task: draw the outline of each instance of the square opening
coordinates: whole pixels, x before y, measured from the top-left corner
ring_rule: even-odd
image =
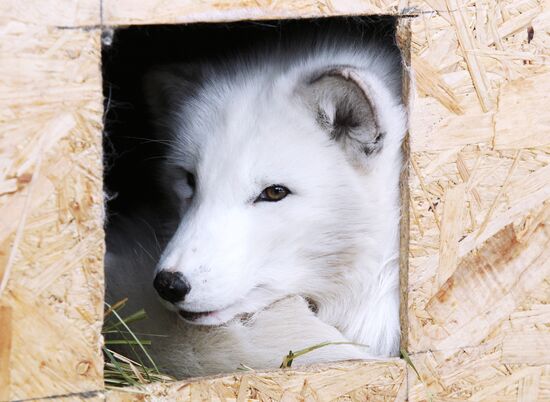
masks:
[[[122,354],[150,368],[144,374],[152,380],[167,378],[156,374],[153,365],[118,317],[134,319],[139,318],[143,301],[153,295],[153,271],[163,251],[177,229],[185,212],[180,211],[181,198],[165,190],[168,176],[171,184],[182,180],[191,188],[189,171],[173,160],[177,155],[167,151],[170,147],[183,146],[172,137],[159,134],[170,118],[165,112],[174,113],[171,105],[151,98],[164,89],[158,80],[153,87],[146,77],[154,76],[161,66],[179,64],[216,63],[220,60],[278,44],[282,46],[300,46],[300,37],[307,43],[309,37],[333,31],[347,40],[353,38],[357,47],[369,46],[370,40],[375,39],[384,50],[394,54],[399,51],[396,41],[397,18],[388,16],[365,17],[337,17],[314,19],[236,22],[232,23],[146,26],[122,28],[104,34],[102,56],[105,103],[105,186],[107,194],[107,266],[130,268],[142,264],[151,270],[145,275],[107,275],[107,299],[111,303],[128,298],[124,310],[116,309],[107,315],[106,324],[109,328],[107,347],[119,347],[118,343],[127,343]],[[336,125],[345,125],[351,130],[364,122],[353,121],[356,115],[346,106],[356,106],[333,103],[348,114],[340,115],[338,123],[326,115],[329,105],[320,111],[317,107],[324,102],[331,102],[332,95],[325,89],[347,84],[343,97],[353,96],[358,88],[353,68],[332,61],[320,66],[321,73],[311,79],[307,84],[326,80],[328,87],[322,87],[305,96],[317,96],[316,122],[321,126],[334,123],[326,141],[337,141],[341,131],[334,131]],[[167,338],[140,335],[140,326],[149,320],[176,318],[176,314],[164,309],[156,299],[156,307],[146,307],[148,318],[134,321],[136,339],[164,343]],[[407,249],[407,219],[401,219],[400,256],[386,256],[401,259],[395,266],[401,266],[401,289],[405,289],[406,256],[402,255]],[[362,153],[367,158],[380,152],[379,141],[386,141],[384,132],[377,132],[363,144]],[[406,212],[407,189],[405,173],[398,171],[401,209]],[[131,382],[113,371],[119,370],[115,365],[107,368],[106,381],[111,374],[125,384]],[[380,118],[376,109],[384,104],[371,105],[372,99],[367,99],[368,112],[372,118]],[[394,307],[393,311],[405,337],[405,316]],[[256,313],[242,314],[242,322],[248,331],[255,321],[245,321]],[[304,296],[314,314],[318,312],[318,301]],[[160,165],[169,158],[175,170],[171,173]],[[407,160],[408,145],[406,137],[401,148],[403,160]],[[159,351],[143,345],[156,363]],[[401,93],[406,93],[407,82],[402,71],[398,86],[404,84]],[[181,375],[158,364],[160,373],[169,372],[179,379]],[[358,163],[356,153],[346,159],[352,165]],[[328,345],[327,348],[362,347],[355,345]],[[124,364],[113,354],[106,356],[107,365],[115,359]],[[287,356],[286,352],[273,357],[282,363]],[[278,185],[286,183],[268,182],[265,189]],[[401,59],[397,58],[395,68],[401,72]],[[404,292],[400,291],[400,305],[404,307]],[[329,71],[324,68],[332,64],[339,71]],[[214,374],[211,368],[196,375]],[[229,148],[236,159],[244,156]],[[233,370],[223,370],[218,373],[228,373],[240,368],[236,364]],[[126,295],[119,292],[124,286],[130,289]],[[154,109],[160,106],[166,108],[155,115]],[[271,188],[269,197],[282,190]],[[289,344],[288,350],[301,349]],[[272,367],[251,367],[255,369],[277,368]],[[198,270],[209,270],[199,264]],[[186,119],[193,119],[193,114],[187,114]],[[127,256],[135,259],[130,265]],[[251,365],[243,361],[243,368]],[[213,77],[220,78],[219,70]],[[122,249],[126,255],[117,255]],[[295,364],[301,361],[297,356]],[[194,338],[189,342],[199,342]]]

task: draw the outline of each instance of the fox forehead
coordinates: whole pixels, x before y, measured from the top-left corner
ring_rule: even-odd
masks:
[[[305,146],[313,140],[325,140],[324,136],[319,135],[315,138],[313,121],[308,118],[306,111],[288,87],[287,79],[273,81],[269,78],[262,77],[249,80],[249,82],[237,82],[232,85],[226,85],[222,88],[204,88],[177,113],[177,135],[170,150],[172,159],[177,161],[187,170],[197,173],[201,165],[226,165],[226,169],[235,169],[240,161],[244,163],[246,159],[257,164],[266,156],[274,155],[291,147],[299,150],[301,145]],[[292,142],[287,141],[292,137]]]

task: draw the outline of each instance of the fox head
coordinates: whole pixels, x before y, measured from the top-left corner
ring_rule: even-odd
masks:
[[[212,71],[198,65],[179,65],[160,68],[148,75],[146,86],[148,99],[159,126],[159,134],[171,145],[163,171],[166,184],[176,197],[181,213],[180,225],[163,253],[156,269],[154,284],[160,295],[188,322],[206,325],[221,324],[242,313],[252,313],[288,295],[301,294],[318,307],[347,286],[355,286],[357,271],[379,264],[384,257],[383,243],[391,231],[387,227],[398,223],[397,187],[400,145],[404,131],[404,113],[399,98],[379,76],[354,65],[334,64],[323,59],[286,68],[240,66],[233,71]]]

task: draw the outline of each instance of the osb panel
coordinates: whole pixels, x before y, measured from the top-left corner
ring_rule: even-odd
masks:
[[[103,288],[102,175],[101,128],[102,105],[99,32],[36,27],[16,22],[1,24],[0,59],[0,221],[0,332],[1,398],[19,399],[101,389],[103,385],[100,339]]]
[[[304,369],[284,370],[260,373],[255,372],[212,378],[197,379],[191,382],[178,382],[171,384],[156,384],[147,386],[147,398],[184,402],[189,401],[296,401],[326,402],[331,401],[404,401],[406,397],[406,367],[402,360],[392,359],[387,361],[339,363],[309,367]],[[106,400],[116,402],[146,400],[142,389],[141,393],[123,392],[109,392]]]
[[[498,357],[498,348],[493,345],[484,345],[480,348],[461,350],[457,350],[451,359],[445,358],[438,352],[426,352],[415,355],[412,359],[421,375],[423,382],[419,381],[413,371],[409,371],[409,401],[452,401],[523,402],[550,401],[550,365],[504,364],[500,364]]]
[[[439,339],[433,342],[433,351],[412,354],[412,359],[421,376],[419,381],[414,373],[409,373],[410,386],[409,395],[411,401],[429,400],[429,396],[443,400],[533,401],[550,399],[550,374],[549,340],[550,305],[546,302],[550,291],[550,283],[547,279],[550,272],[550,214],[546,207],[545,214],[535,221],[524,222],[517,230],[511,225],[504,228],[480,247],[464,258],[454,273],[427,305],[427,309],[431,315],[446,318],[437,332]]]
[[[550,370],[548,356],[550,325],[550,204],[550,119],[548,114],[550,69],[550,2],[530,0],[481,1],[432,0],[414,3],[423,11],[412,22],[412,64],[417,94],[411,116],[410,207],[410,229],[407,348],[422,376],[421,383],[410,370],[410,400],[518,400],[523,401],[546,400],[550,398]]]
[[[2,0],[0,3],[0,24],[6,23],[10,21],[14,21],[42,25],[68,27],[100,25],[100,8],[101,0],[27,0],[23,1],[17,0]]]
[[[144,2],[137,2],[133,0],[103,0],[103,20],[106,25],[187,23],[197,21],[205,22],[214,21],[226,21],[244,19],[272,19],[299,18],[336,15],[384,14],[395,14],[405,6],[408,0],[295,0],[210,0],[204,1],[182,0],[155,0]]]

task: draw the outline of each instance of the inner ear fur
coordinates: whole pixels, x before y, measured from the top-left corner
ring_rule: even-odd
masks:
[[[317,122],[327,132],[331,139],[341,144],[344,149],[353,160],[364,158],[378,152],[382,146],[384,135],[380,128],[378,114],[371,90],[366,82],[361,78],[360,73],[352,67],[343,66],[327,68],[310,75],[301,89],[302,95],[312,111]]]

